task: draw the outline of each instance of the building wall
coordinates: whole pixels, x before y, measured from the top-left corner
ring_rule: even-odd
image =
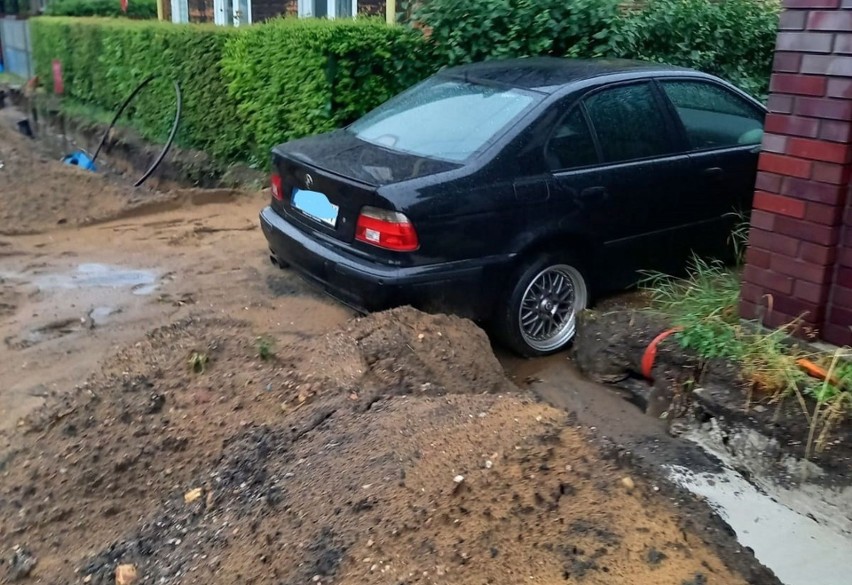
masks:
[[[298,16],[298,0],[252,0],[252,18],[255,23],[279,16]],[[207,23],[215,21],[213,0],[188,0],[190,22],[197,23]],[[358,12],[362,15],[384,15],[385,5],[385,0],[358,0]],[[164,20],[171,21],[171,9],[170,0],[164,0]]]
[[[386,4],[384,0],[359,0],[358,5],[358,12],[362,15],[377,16],[384,15],[385,13]],[[399,10],[399,3],[397,3],[397,10]]]
[[[742,316],[761,319],[767,326],[778,327],[796,321],[803,325],[798,331],[817,330],[823,339],[839,345],[852,345],[852,209],[849,194],[852,171],[852,0],[784,0],[770,89],[769,112],[759,165],[741,303]]]
[[[214,22],[214,4],[213,0],[188,0],[189,14],[189,21],[195,23],[210,23]]]
[[[254,23],[281,15],[292,16],[298,16],[298,0],[253,0],[252,10]],[[385,0],[358,0],[358,13],[364,15],[384,15],[385,5]]]
[[[292,16],[296,16],[298,12],[297,0],[253,0],[252,9],[253,22],[259,22],[281,15]]]

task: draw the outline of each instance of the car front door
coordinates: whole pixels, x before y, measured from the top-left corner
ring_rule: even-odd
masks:
[[[603,290],[621,288],[636,283],[643,270],[675,271],[682,265],[685,257],[672,233],[683,219],[675,204],[686,187],[690,163],[688,154],[680,151],[665,104],[652,82],[645,81],[604,87],[585,96],[556,126],[545,148],[545,157],[553,173],[553,206],[562,205],[561,214],[569,213],[598,246],[594,266],[586,267]]]
[[[666,79],[658,82],[668,101],[690,151],[690,187],[680,204],[685,221],[682,231],[692,250],[700,256],[729,258],[733,242],[730,234],[738,222],[743,222],[751,207],[756,175],[758,154],[763,132],[764,113],[759,107],[730,89],[713,81],[696,79]]]

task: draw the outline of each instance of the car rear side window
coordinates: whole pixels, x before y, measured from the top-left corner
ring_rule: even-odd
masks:
[[[664,155],[672,151],[670,137],[667,130],[665,117],[648,83],[614,87],[594,94],[584,101],[593,127],[597,135],[603,157],[605,162],[618,162],[634,160]]]
[[[549,140],[545,149],[545,156],[550,170],[566,170],[591,165],[598,162],[598,156],[590,130],[580,108],[576,106],[559,122]]]
[[[664,91],[674,106],[683,125],[692,151],[743,145],[755,145],[761,143],[763,131],[763,114],[743,98],[724,88],[711,83],[696,81],[666,81],[661,83]]]

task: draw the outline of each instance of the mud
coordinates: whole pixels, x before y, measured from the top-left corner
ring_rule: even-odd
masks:
[[[117,564],[134,564],[143,583],[276,582],[384,583],[487,582],[681,583],[699,573],[710,583],[743,583],[697,537],[685,532],[667,506],[643,481],[632,491],[623,486],[624,469],[601,458],[593,440],[569,425],[566,415],[514,390],[507,384],[498,363],[468,340],[487,339],[471,322],[424,315],[407,309],[357,320],[310,346],[315,365],[306,366],[303,344],[284,345],[268,361],[258,358],[256,336],[246,325],[228,320],[188,319],[160,329],[108,360],[77,392],[29,417],[20,430],[3,474],[1,531],[39,560],[30,577],[58,582],[112,583]],[[414,358],[389,371],[386,366],[399,355],[398,340],[411,345]],[[202,373],[194,371],[186,361],[195,352],[210,357]],[[340,360],[342,339],[359,340],[347,359]],[[341,378],[335,369],[342,364],[366,364]],[[666,556],[653,564],[646,559],[651,548]],[[430,359],[456,347],[452,360]],[[186,502],[192,490],[201,490],[197,499]]]
[[[852,499],[852,481],[849,476],[852,444],[848,422],[835,430],[825,450],[804,461],[808,425],[799,403],[791,399],[773,403],[758,394],[751,394],[730,363],[702,363],[670,339],[660,344],[651,381],[641,381],[641,358],[650,340],[670,326],[656,316],[630,308],[584,315],[575,356],[587,373],[626,389],[647,413],[656,414],[642,398],[654,396],[660,399],[668,434],[690,441],[719,463],[716,469],[697,467],[695,459],[658,461],[676,484],[707,500],[732,527],[741,543],[754,549],[758,559],[772,569],[788,585],[833,585],[848,564],[852,547],[852,517],[848,512]]]
[[[13,139],[4,138],[0,145],[0,159],[5,164],[0,171],[0,191],[2,198],[0,209],[0,234],[7,235],[34,233],[62,226],[74,226],[113,215],[120,210],[139,205],[152,198],[161,199],[158,195],[139,194],[113,183],[101,176],[45,158],[30,156],[21,152],[19,144],[24,138],[13,135]]]
[[[542,373],[534,363],[516,386],[506,379],[485,335],[469,321],[403,309],[359,319],[288,272],[269,266],[256,216],[268,195],[197,192],[163,193],[164,200],[140,207],[103,187],[86,195],[92,175],[63,175],[66,190],[92,197],[90,208],[103,210],[96,221],[85,209],[58,226],[55,210],[27,215],[25,197],[1,195],[14,211],[0,230],[29,221],[39,233],[1,237],[1,304],[0,395],[0,580],[39,583],[114,583],[118,567],[143,583],[650,583],[777,584],[707,507],[636,460],[657,461],[679,447],[651,436],[622,412],[619,435],[595,424],[607,389],[559,374],[554,396],[575,395],[589,407],[548,406],[527,390]],[[34,155],[33,143],[17,141],[21,159]],[[6,142],[8,129],[0,123],[0,145]],[[46,164],[44,174],[69,170]]]
[[[792,398],[776,402],[758,393],[750,393],[733,364],[721,361],[703,362],[690,352],[681,348],[673,337],[664,338],[658,345],[650,385],[644,379],[641,362],[647,347],[658,334],[671,328],[660,316],[643,310],[627,309],[604,312],[588,311],[583,315],[573,355],[578,365],[586,375],[601,382],[616,384],[631,392],[646,412],[655,416],[664,414],[668,420],[688,415],[700,422],[717,419],[729,426],[750,429],[765,436],[777,445],[775,452],[767,454],[780,462],[772,473],[789,475],[782,460],[786,457],[800,459],[804,456],[809,427],[800,403]],[[847,422],[834,430],[823,452],[814,453],[811,461],[827,472],[816,480],[844,485],[852,484],[852,424]],[[806,406],[811,413],[815,404],[806,398]]]
[[[670,432],[670,422],[647,414],[640,409],[631,391],[617,386],[604,387],[590,381],[581,374],[574,363],[563,354],[539,360],[525,361],[500,355],[515,380],[527,387],[544,402],[571,414],[571,423],[597,438],[600,446],[612,459],[631,471],[632,477],[640,477],[658,494],[668,499],[680,510],[679,521],[687,532],[700,534],[703,541],[719,551],[729,564],[750,583],[777,583],[772,573],[755,561],[732,536],[734,532],[729,523],[707,510],[703,494],[696,493],[702,500],[696,500],[684,486],[670,483],[670,476],[662,471],[675,465],[697,474],[719,474],[725,466],[715,454]]]
[[[266,175],[245,165],[237,164],[225,165],[201,151],[181,148],[173,145],[150,179],[145,183],[148,187],[163,191],[194,187],[207,189],[252,187],[258,188],[266,181]],[[106,124],[99,123],[61,111],[53,99],[42,96],[30,106],[35,110],[37,136],[43,147],[57,158],[79,149],[93,154],[107,129]],[[110,131],[108,139],[98,158],[99,165],[112,174],[122,177],[126,183],[134,183],[153,163],[160,154],[162,146],[143,139],[138,133],[123,124],[124,120],[120,119],[119,124]],[[20,102],[22,109],[26,107],[25,101]]]

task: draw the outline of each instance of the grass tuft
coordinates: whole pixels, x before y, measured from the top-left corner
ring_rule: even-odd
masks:
[[[794,397],[799,403],[810,427],[805,457],[825,449],[833,429],[844,420],[852,405],[852,350],[839,348],[835,353],[807,351],[789,340],[789,332],[797,323],[769,332],[763,331],[757,323],[743,322],[739,316],[740,276],[738,271],[719,262],[693,258],[685,278],[676,278],[662,274],[648,274],[642,285],[651,300],[651,308],[661,313],[682,329],[674,336],[683,347],[692,351],[705,361],[721,359],[728,360],[740,366],[741,375],[748,387],[748,403],[758,396],[779,404],[789,397]],[[827,370],[826,380],[810,377],[799,364],[803,358]],[[808,397],[815,405],[812,409],[807,406]]]
[[[256,339],[257,347],[257,353],[261,360],[267,361],[274,357],[275,354],[274,349],[274,340],[268,337],[259,337]]]

